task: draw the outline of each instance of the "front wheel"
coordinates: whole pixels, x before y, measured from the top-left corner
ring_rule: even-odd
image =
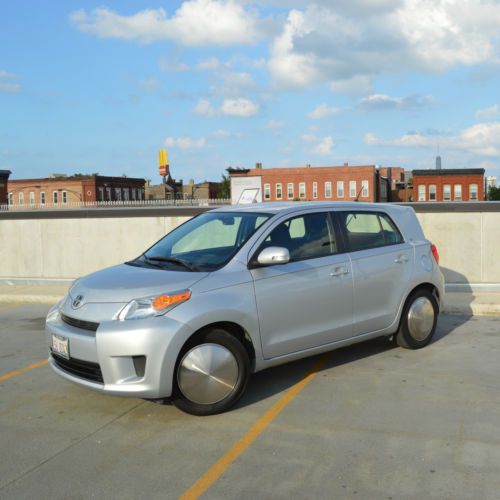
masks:
[[[396,341],[399,346],[410,349],[417,349],[425,346],[431,341],[436,329],[438,310],[437,302],[432,293],[427,290],[423,289],[417,291],[411,295],[404,309],[399,331],[396,335]]]
[[[238,339],[224,330],[220,329],[214,329],[202,335],[193,343],[188,344],[181,353],[176,367],[173,402],[176,407],[188,413],[201,416],[221,413],[233,406],[242,395],[246,388],[248,382],[250,370],[250,362],[246,350]]]

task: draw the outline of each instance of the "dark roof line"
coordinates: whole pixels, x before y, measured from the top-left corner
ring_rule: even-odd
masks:
[[[452,169],[426,169],[412,170],[413,176],[425,176],[456,175],[479,174],[484,175],[486,169],[480,168],[456,168]]]

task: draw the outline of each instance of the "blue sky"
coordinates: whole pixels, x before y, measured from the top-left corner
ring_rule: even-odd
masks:
[[[266,167],[350,164],[400,165],[407,169],[432,168],[439,150],[445,168],[484,167],[489,175],[500,175],[500,3],[495,0],[316,0],[265,0],[249,2],[235,0],[135,1],[88,2],[90,1],[3,2],[0,17],[0,169],[12,169],[12,178],[42,177],[52,173],[93,173],[146,177],[158,183],[157,153],[160,148],[168,149],[172,174],[176,179],[218,180],[228,166],[249,167],[260,161]]]

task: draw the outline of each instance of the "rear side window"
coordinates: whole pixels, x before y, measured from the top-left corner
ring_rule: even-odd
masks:
[[[346,237],[348,247],[350,251],[356,251],[396,244],[402,243],[403,239],[400,232],[390,218],[385,213],[363,212],[349,211],[349,212],[339,212],[339,218],[342,229]]]
[[[313,213],[294,217],[283,222],[273,229],[264,242],[263,247],[275,246],[284,247],[289,250],[291,261],[296,261],[327,256],[338,252],[334,231],[329,217],[327,213]]]

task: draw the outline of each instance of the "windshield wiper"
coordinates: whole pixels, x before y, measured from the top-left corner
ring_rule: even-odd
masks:
[[[146,262],[151,263],[150,261],[152,261],[169,262],[181,265],[191,271],[197,271],[197,268],[193,265],[181,259],[176,258],[174,257],[156,256],[148,257],[145,255],[143,255]],[[152,263],[152,265],[158,265],[153,262]]]

